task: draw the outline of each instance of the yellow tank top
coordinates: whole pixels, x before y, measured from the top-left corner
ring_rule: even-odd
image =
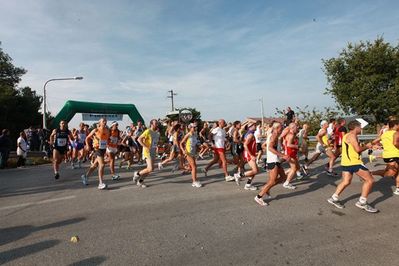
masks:
[[[321,138],[324,145],[328,146],[328,137],[326,133],[323,137],[322,135],[322,138]],[[319,131],[319,134],[322,130],[321,128]]]
[[[344,166],[348,166],[359,165],[363,164],[361,157],[361,155],[355,151],[354,147],[346,142],[346,137],[347,139],[348,134],[346,134],[343,136],[342,143],[342,152],[341,165]]]
[[[399,158],[399,149],[394,146],[393,142],[394,134],[398,131],[393,130],[389,130],[387,131],[381,135],[381,142],[383,146],[383,158]]]

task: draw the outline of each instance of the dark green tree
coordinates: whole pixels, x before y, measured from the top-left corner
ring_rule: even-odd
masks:
[[[322,61],[329,86],[326,90],[326,93],[331,95],[336,101],[341,109],[347,114],[368,115],[373,115],[378,123],[384,122],[391,115],[399,115],[399,45],[393,46],[380,37],[373,42],[368,41],[355,44],[350,43],[340,52],[338,57]]]
[[[18,85],[21,80],[22,75],[26,73],[25,69],[13,65],[11,57],[3,51],[0,46],[0,129],[9,128],[14,145],[19,132],[31,126],[39,126],[41,123],[41,113],[39,112],[42,101],[42,97],[37,95],[35,91],[28,87],[18,88]]]

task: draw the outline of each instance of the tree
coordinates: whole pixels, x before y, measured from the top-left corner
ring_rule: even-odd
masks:
[[[14,140],[19,136],[19,132],[32,125],[37,126],[41,124],[41,119],[42,115],[39,111],[42,101],[42,97],[37,95],[35,91],[28,87],[18,88],[18,85],[21,80],[22,75],[26,73],[26,70],[20,67],[15,67],[12,62],[12,58],[0,48],[0,129],[9,128],[11,137]],[[16,141],[13,140],[14,147]]]
[[[342,50],[337,58],[332,58],[327,60],[323,60],[324,70],[329,86],[326,90],[326,93],[331,95],[336,101],[341,109],[347,114],[370,115],[374,115],[378,123],[382,123],[391,115],[399,115],[399,45],[395,47],[386,42],[381,37],[373,42],[368,41],[355,44],[349,43],[347,47]]]

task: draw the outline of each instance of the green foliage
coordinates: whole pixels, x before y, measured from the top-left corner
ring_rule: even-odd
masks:
[[[0,129],[9,128],[11,136],[14,145],[19,132],[31,126],[40,126],[42,117],[39,111],[42,101],[42,97],[37,95],[35,91],[28,87],[18,88],[18,83],[20,82],[22,75],[26,73],[25,69],[13,66],[11,57],[3,51],[0,46]]]
[[[391,115],[399,115],[399,45],[395,47],[384,41],[383,38],[379,38],[373,42],[368,41],[355,44],[349,43],[347,47],[341,51],[337,58],[332,58],[327,60],[323,60],[324,70],[330,87],[326,89],[326,93],[331,95],[336,101],[341,109],[348,114],[369,115],[373,115],[379,123],[383,122]]]
[[[307,104],[305,107],[298,107],[293,108],[296,116],[299,119],[301,127],[306,122],[309,126],[309,135],[313,135],[313,136],[317,134],[320,127],[320,123],[323,119],[328,121],[332,118],[336,119],[343,116],[342,112],[338,111],[331,107],[326,107],[322,110],[319,110],[314,107],[311,110]],[[285,117],[285,111],[280,109],[276,108],[276,115],[283,117]]]

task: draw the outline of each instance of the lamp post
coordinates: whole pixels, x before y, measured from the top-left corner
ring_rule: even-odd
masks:
[[[43,129],[47,129],[46,120],[46,86],[49,82],[54,81],[71,80],[81,80],[84,78],[82,77],[72,77],[70,78],[60,78],[50,79],[45,82],[43,89]]]

